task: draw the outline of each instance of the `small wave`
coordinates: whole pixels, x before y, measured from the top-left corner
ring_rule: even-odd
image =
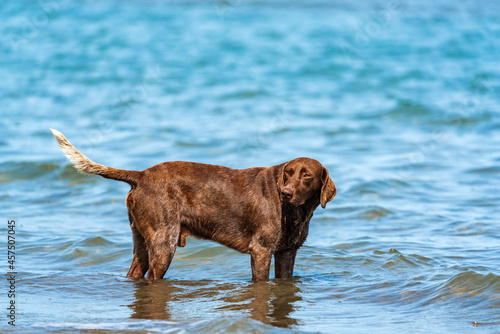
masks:
[[[367,220],[377,220],[386,216],[393,213],[391,211],[381,207],[371,207],[373,208],[367,210],[362,213],[362,218],[363,218]]]
[[[74,248],[71,252],[70,257],[74,259],[83,258],[81,257],[86,257],[90,254],[89,253],[79,248]]]
[[[324,132],[325,136],[330,137],[340,136],[342,135],[356,133],[357,131],[356,129],[344,127],[340,127],[340,128],[333,130],[325,130]]]
[[[395,249],[391,249],[387,252],[376,250],[372,253],[383,260],[382,268],[391,269],[400,269],[406,267],[419,267],[429,265],[435,262],[435,261],[429,258],[415,254],[404,255]],[[376,263],[380,263],[380,259],[379,261]]]
[[[430,124],[434,125],[438,125],[455,126],[453,127],[462,126],[473,125],[484,122],[489,122],[492,120],[492,116],[487,113],[481,113],[479,114],[475,114],[467,116],[459,116],[453,115],[445,118],[441,117],[438,119],[430,122]]]
[[[360,183],[353,186],[346,192],[347,194],[357,196],[359,195],[364,196],[380,198],[381,197],[387,197],[391,198],[397,194],[404,189],[408,189],[410,184],[400,180],[396,180],[388,179],[386,180],[376,180],[365,182]]]
[[[350,217],[354,219],[371,220],[377,220],[393,213],[393,212],[387,209],[377,206],[361,206],[357,207],[351,206],[347,206],[345,207],[340,207],[331,209],[331,213],[332,212],[338,215],[345,215]]]
[[[43,251],[47,251],[52,249],[59,252],[59,256],[54,259],[54,261],[58,262],[62,261],[67,264],[72,263],[81,266],[88,266],[103,263],[108,263],[122,257],[130,257],[130,250],[126,247],[117,244],[103,237],[97,236],[69,242],[64,242],[59,245],[43,248]]]
[[[471,296],[484,295],[497,296],[498,299],[500,295],[500,276],[490,273],[484,275],[472,271],[468,271],[456,275],[449,280],[445,285],[444,288],[449,289],[451,293],[459,295],[466,295]]]
[[[467,173],[476,174],[499,174],[500,172],[500,167],[498,166],[492,166],[488,167],[473,169],[468,170]]]
[[[24,252],[35,253],[35,254],[41,252],[60,252],[65,250],[73,245],[73,243],[72,242],[64,241],[57,243],[53,240],[51,244],[52,245],[37,246],[27,247],[23,250]]]
[[[403,255],[398,252],[396,253],[391,253],[394,254],[389,261],[382,265],[383,268],[399,268],[402,266],[417,267],[418,265]],[[389,254],[391,254],[390,251]]]
[[[409,100],[399,100],[397,106],[390,110],[374,117],[382,117],[387,119],[400,120],[408,121],[408,119],[417,118],[425,118],[434,113],[432,110],[420,104],[413,102]]]
[[[483,309],[497,307],[500,300],[500,276],[490,273],[486,274],[482,274],[472,271],[466,271],[457,274],[445,281],[438,284],[429,284],[425,289],[421,289],[419,294],[422,305],[426,305],[438,303],[452,303],[456,305],[458,300],[462,308],[476,308]]]
[[[114,244],[114,243],[102,237],[98,236],[96,237],[90,237],[83,240],[78,243],[80,247],[81,246],[83,247],[100,246],[109,246]]]
[[[32,327],[52,330],[71,331],[108,331],[133,332],[142,330],[147,328],[147,332],[150,333],[180,332],[185,331],[187,326],[181,323],[176,324],[175,322],[171,321],[150,320],[148,321],[120,322],[106,322],[84,323],[63,322],[61,323],[35,323]]]
[[[0,183],[14,182],[21,181],[27,181],[35,179],[58,170],[60,165],[54,163],[50,163],[44,162],[40,163],[30,162],[23,162],[15,163],[11,162],[7,162],[0,165]]]
[[[41,162],[37,163],[33,162],[21,162],[15,163],[11,162],[7,162],[0,165],[0,183],[17,182],[30,181],[45,178],[52,180],[60,180],[69,181],[73,183],[90,182],[96,182],[92,175],[80,173],[70,164],[65,165],[62,169],[59,164],[51,162]]]
[[[267,94],[267,92],[263,90],[240,90],[238,91],[226,94],[220,97],[220,100],[233,100],[250,99],[268,95]]]
[[[180,141],[176,141],[175,144],[178,147],[189,148],[202,146],[201,144],[193,141],[179,140]]]
[[[152,320],[142,320],[119,322],[73,323],[75,322],[51,323],[35,323],[33,327],[52,330],[95,331],[99,331],[141,332],[144,330],[150,333],[182,333],[186,332],[209,333],[223,333],[227,332],[242,333],[290,333],[290,330],[271,326],[252,319],[219,318],[214,320],[184,321]]]

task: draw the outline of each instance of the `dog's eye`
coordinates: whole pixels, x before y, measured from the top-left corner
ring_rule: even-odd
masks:
[[[308,173],[304,173],[303,176],[305,178],[312,178],[312,175]]]

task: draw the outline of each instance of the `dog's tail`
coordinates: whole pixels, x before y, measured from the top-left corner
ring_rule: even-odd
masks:
[[[60,147],[66,156],[74,165],[77,170],[83,173],[99,175],[106,178],[116,180],[127,182],[129,184],[133,187],[137,186],[137,184],[142,174],[140,171],[123,170],[105,166],[92,161],[76,149],[66,138],[61,132],[51,129],[52,132],[58,142]]]

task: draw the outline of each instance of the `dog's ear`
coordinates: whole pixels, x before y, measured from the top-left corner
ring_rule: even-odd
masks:
[[[285,183],[285,169],[288,163],[285,163],[281,171],[281,174],[279,175],[277,185],[279,192],[281,192],[281,189],[284,187]]]
[[[334,183],[329,176],[328,170],[327,169],[323,167],[322,183],[322,187],[320,196],[320,200],[321,206],[323,209],[325,208],[327,203],[331,201],[335,196],[337,192],[336,187]]]

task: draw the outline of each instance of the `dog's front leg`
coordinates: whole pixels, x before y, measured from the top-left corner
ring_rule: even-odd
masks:
[[[275,278],[291,278],[293,275],[293,271],[295,259],[298,250],[287,250],[278,252],[274,254],[275,260]]]
[[[251,257],[252,277],[252,281],[257,282],[261,281],[265,281],[269,279],[270,265],[271,264],[272,254],[271,250],[263,247],[254,247],[251,251]]]

